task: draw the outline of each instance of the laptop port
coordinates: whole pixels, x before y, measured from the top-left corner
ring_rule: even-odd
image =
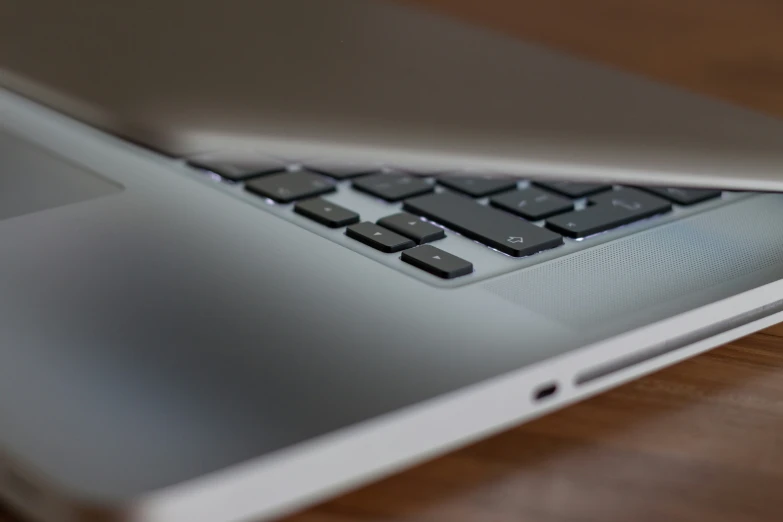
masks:
[[[544,385],[543,385],[534,390],[533,397],[534,401],[540,401],[544,400],[553,396],[557,393],[558,387],[557,383],[549,383]]]

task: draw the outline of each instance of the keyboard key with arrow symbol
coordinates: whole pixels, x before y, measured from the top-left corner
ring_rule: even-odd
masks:
[[[376,223],[411,239],[420,245],[445,238],[446,235],[443,229],[420,219],[419,217],[409,213],[403,212],[379,219]]]
[[[401,255],[401,260],[444,279],[450,279],[469,274],[473,271],[473,266],[470,262],[430,245],[423,245],[404,251]]]
[[[410,239],[371,222],[363,222],[347,227],[345,235],[383,252],[390,253],[397,252],[415,246],[415,243]]]
[[[337,228],[353,224],[359,222],[360,218],[359,214],[334,203],[320,198],[315,198],[299,202],[294,207],[295,212],[331,228]]]

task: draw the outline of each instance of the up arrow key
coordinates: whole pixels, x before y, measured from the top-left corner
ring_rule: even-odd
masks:
[[[382,235],[382,233],[380,232],[376,232],[372,235],[377,236]]]
[[[445,237],[445,232],[440,228],[432,224],[421,220],[414,215],[403,212],[379,219],[377,223],[382,226],[395,232],[411,239],[419,245],[441,239]]]
[[[435,255],[437,256],[433,256],[433,259],[437,259],[440,260],[441,258],[442,257]]]

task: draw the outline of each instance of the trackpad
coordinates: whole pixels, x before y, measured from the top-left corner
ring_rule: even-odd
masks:
[[[51,208],[87,200],[121,191],[124,187],[96,174],[78,167],[38,147],[4,132],[0,132],[0,220]]]

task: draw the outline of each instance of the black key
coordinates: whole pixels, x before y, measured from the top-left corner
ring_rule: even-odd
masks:
[[[428,243],[446,237],[444,230],[436,226],[422,220],[417,216],[404,212],[385,217],[377,221],[377,224],[392,230],[413,240],[418,244]]]
[[[490,204],[494,206],[531,220],[540,220],[564,212],[572,210],[574,206],[571,200],[534,187],[510,192],[496,196],[490,199]]]
[[[296,171],[275,174],[252,180],[246,183],[245,188],[252,192],[280,203],[287,203],[297,200],[316,196],[335,191],[335,185],[327,179],[320,175],[305,171]]]
[[[351,184],[356,189],[391,202],[399,201],[411,197],[432,192],[434,187],[422,179],[407,175],[395,173],[377,174],[360,178]]]
[[[574,182],[562,181],[555,181],[553,182],[535,182],[535,184],[571,198],[579,198],[591,195],[610,190],[612,185],[606,185]]]
[[[383,252],[391,253],[413,247],[416,244],[411,240],[387,229],[370,222],[363,222],[347,227],[345,234],[350,237]]]
[[[438,184],[473,197],[481,197],[516,188],[516,181],[512,179],[500,179],[489,176],[471,177],[443,177],[438,179]]]
[[[691,205],[721,196],[721,190],[697,189],[673,187],[672,188],[650,187],[639,187],[642,189],[660,196],[668,200],[681,205]]]
[[[581,238],[602,232],[671,210],[671,203],[657,197],[632,188],[623,188],[618,190],[601,194],[591,198],[592,205],[583,210],[576,211],[556,216],[547,220],[547,227],[570,237]]]
[[[309,170],[323,174],[339,180],[351,178],[381,170],[380,165],[361,164],[357,163],[345,162],[334,160],[313,160],[304,162],[305,167]]]
[[[401,254],[401,259],[406,262],[442,278],[450,279],[469,274],[473,271],[473,267],[472,263],[430,245],[424,245],[407,250]]]
[[[205,158],[188,160],[188,164],[194,167],[215,173],[228,180],[236,182],[267,174],[269,174],[286,170],[286,164],[282,161],[270,158],[242,159],[244,160],[234,159],[234,160],[216,157],[212,158],[206,157]]]
[[[333,203],[320,198],[315,198],[297,203],[294,207],[294,211],[322,224],[332,228],[337,228],[353,224],[359,222],[360,218],[359,214]]]
[[[521,257],[559,246],[564,242],[561,236],[543,228],[539,227],[499,210],[479,204],[462,196],[449,193],[443,193],[424,196],[405,201],[404,209],[410,211],[442,224],[470,238],[474,239],[511,256]]]

